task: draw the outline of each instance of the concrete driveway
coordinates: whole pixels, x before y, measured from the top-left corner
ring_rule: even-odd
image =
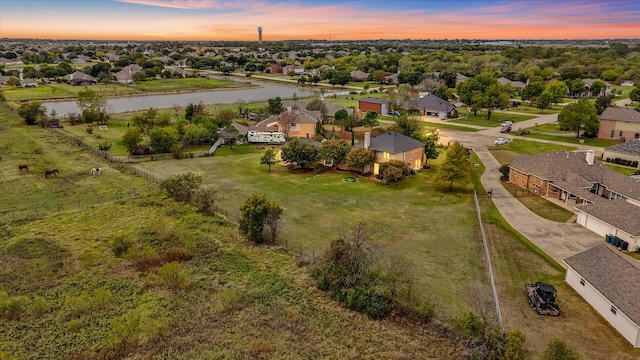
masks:
[[[492,190],[492,199],[501,214],[511,226],[563,266],[563,259],[588,249],[605,241],[600,236],[575,223],[558,223],[543,218],[532,212],[503,187],[500,181],[499,163],[488,150],[487,147],[492,146],[495,138],[505,134],[499,134],[499,128],[489,128],[476,132],[469,132],[446,129],[441,129],[441,142],[458,141],[466,147],[473,149],[485,166],[485,171],[481,178],[482,185],[487,190]],[[549,114],[538,118],[517,123],[515,126],[525,128],[539,124],[557,121],[557,114]],[[513,136],[507,136],[511,138],[548,143],[566,144],[545,140]],[[575,145],[583,151],[589,148],[585,146]],[[429,118],[425,121],[436,122],[445,122]]]

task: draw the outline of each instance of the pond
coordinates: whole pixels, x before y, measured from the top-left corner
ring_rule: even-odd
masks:
[[[292,98],[295,93],[299,98],[317,96],[317,92],[299,87],[257,82],[250,82],[258,87],[251,88],[180,93],[108,98],[108,112],[115,113],[143,110],[151,108],[157,109],[170,108],[175,106],[184,107],[190,103],[197,104],[201,102],[208,105],[213,104],[224,104],[233,103],[240,99],[250,102],[265,101],[270,98],[279,97],[285,99]],[[49,114],[53,109],[58,114],[81,113],[74,99],[73,101],[48,102],[43,103]]]

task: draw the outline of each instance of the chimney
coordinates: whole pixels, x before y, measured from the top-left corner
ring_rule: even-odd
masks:
[[[369,132],[365,132],[364,137],[364,148],[367,149],[370,147],[370,134]]]
[[[589,165],[594,165],[594,154],[595,156],[594,150],[587,150],[586,155],[586,161],[588,164]]]

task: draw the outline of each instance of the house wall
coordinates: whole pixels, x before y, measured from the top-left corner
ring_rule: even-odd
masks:
[[[509,182],[525,190],[527,190],[541,196],[546,196],[548,191],[549,186],[549,182],[547,180],[541,179],[533,175],[527,175],[515,169],[511,168],[509,174]]]
[[[609,224],[593,216],[582,211],[578,210],[579,212],[576,222],[580,225],[590,230],[604,238],[607,234],[611,234],[629,243],[628,251],[637,251],[640,245],[640,237],[632,235]]]
[[[295,126],[291,126],[288,135],[290,137],[302,137],[315,138],[315,123],[305,122],[298,122]]]
[[[386,157],[384,152],[376,151],[375,153],[376,157],[374,163],[378,164],[390,161],[391,160],[397,160],[402,161],[409,164],[410,168],[415,169],[419,169],[422,167],[424,156],[424,148],[420,147],[406,152],[393,154],[389,153],[388,152]]]
[[[640,347],[640,327],[625,315],[619,308],[615,315],[611,311],[611,307],[616,305],[612,303],[585,279],[583,286],[580,282],[582,278],[574,269],[569,266],[565,276],[565,281],[593,307],[597,311],[626,339],[636,348]]]
[[[360,101],[359,104],[359,110],[361,110],[364,114],[368,111],[374,111],[380,115],[385,115],[387,114],[382,112],[382,104],[373,103]]]
[[[598,133],[598,138],[605,139],[620,139],[622,136],[626,139],[635,139],[637,134],[640,139],[640,123],[635,123],[611,120],[601,119],[600,123],[600,127]],[[611,131],[613,131],[613,138],[611,135]]]

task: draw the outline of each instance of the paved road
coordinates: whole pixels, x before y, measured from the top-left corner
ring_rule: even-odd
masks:
[[[562,265],[564,259],[601,243],[603,239],[598,235],[575,223],[561,223],[550,221],[540,217],[532,212],[516,199],[503,187],[500,181],[499,163],[486,148],[492,145],[495,138],[501,135],[498,128],[489,128],[476,132],[467,132],[445,129],[441,129],[441,140],[445,143],[449,141],[457,141],[474,150],[485,166],[485,172],[480,179],[485,189],[492,189],[492,199],[501,214],[511,226]],[[518,127],[526,128],[538,124],[554,122],[557,120],[557,114],[550,114],[533,119],[517,123]],[[561,143],[545,140],[514,136],[508,136],[512,138],[549,143]],[[447,122],[429,117],[425,121],[436,122]],[[582,151],[590,148],[582,145],[575,145]]]

